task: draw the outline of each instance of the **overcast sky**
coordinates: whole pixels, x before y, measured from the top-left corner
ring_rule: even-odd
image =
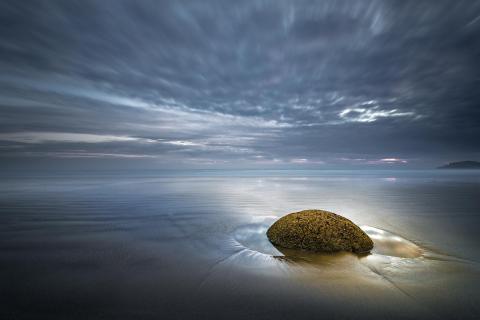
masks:
[[[429,167],[456,160],[480,160],[480,1],[126,1],[1,1],[0,9],[0,164],[34,166],[39,163],[60,166],[67,163],[83,166],[105,165],[168,168],[236,168],[245,167],[258,168]]]

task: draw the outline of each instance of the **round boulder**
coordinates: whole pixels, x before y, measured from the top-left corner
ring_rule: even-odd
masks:
[[[273,244],[283,248],[298,249],[321,252],[327,252],[346,251],[358,253],[364,253],[370,251],[373,247],[373,242],[368,235],[350,220],[331,212],[320,210],[305,210],[286,215],[275,222],[267,231],[267,237]]]

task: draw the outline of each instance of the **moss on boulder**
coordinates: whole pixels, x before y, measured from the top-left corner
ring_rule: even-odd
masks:
[[[321,252],[325,252],[348,251],[358,253],[364,253],[370,251],[373,247],[373,242],[366,233],[351,221],[341,216],[331,212],[320,210],[306,210],[286,215],[275,222],[267,231],[267,237],[273,244],[283,248],[298,249]]]

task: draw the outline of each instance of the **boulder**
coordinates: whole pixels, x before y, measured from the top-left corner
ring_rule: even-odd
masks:
[[[278,220],[268,229],[267,234],[268,239],[275,245],[280,247],[292,249],[300,249],[319,252],[329,252],[346,251],[358,253],[365,253],[369,251],[373,248],[373,242],[368,235],[350,220],[331,212],[320,210],[305,210],[286,215]]]

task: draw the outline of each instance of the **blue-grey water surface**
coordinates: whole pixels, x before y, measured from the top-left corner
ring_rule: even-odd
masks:
[[[324,171],[252,170],[248,171],[164,171],[29,173],[3,173],[0,183],[0,277],[1,319],[312,319],[419,319],[480,319],[480,173],[473,171]],[[265,230],[278,218],[290,212],[314,208],[328,210],[345,216],[361,226],[374,239],[375,247],[370,255],[362,256],[346,253],[323,255],[275,248],[266,240]]]

